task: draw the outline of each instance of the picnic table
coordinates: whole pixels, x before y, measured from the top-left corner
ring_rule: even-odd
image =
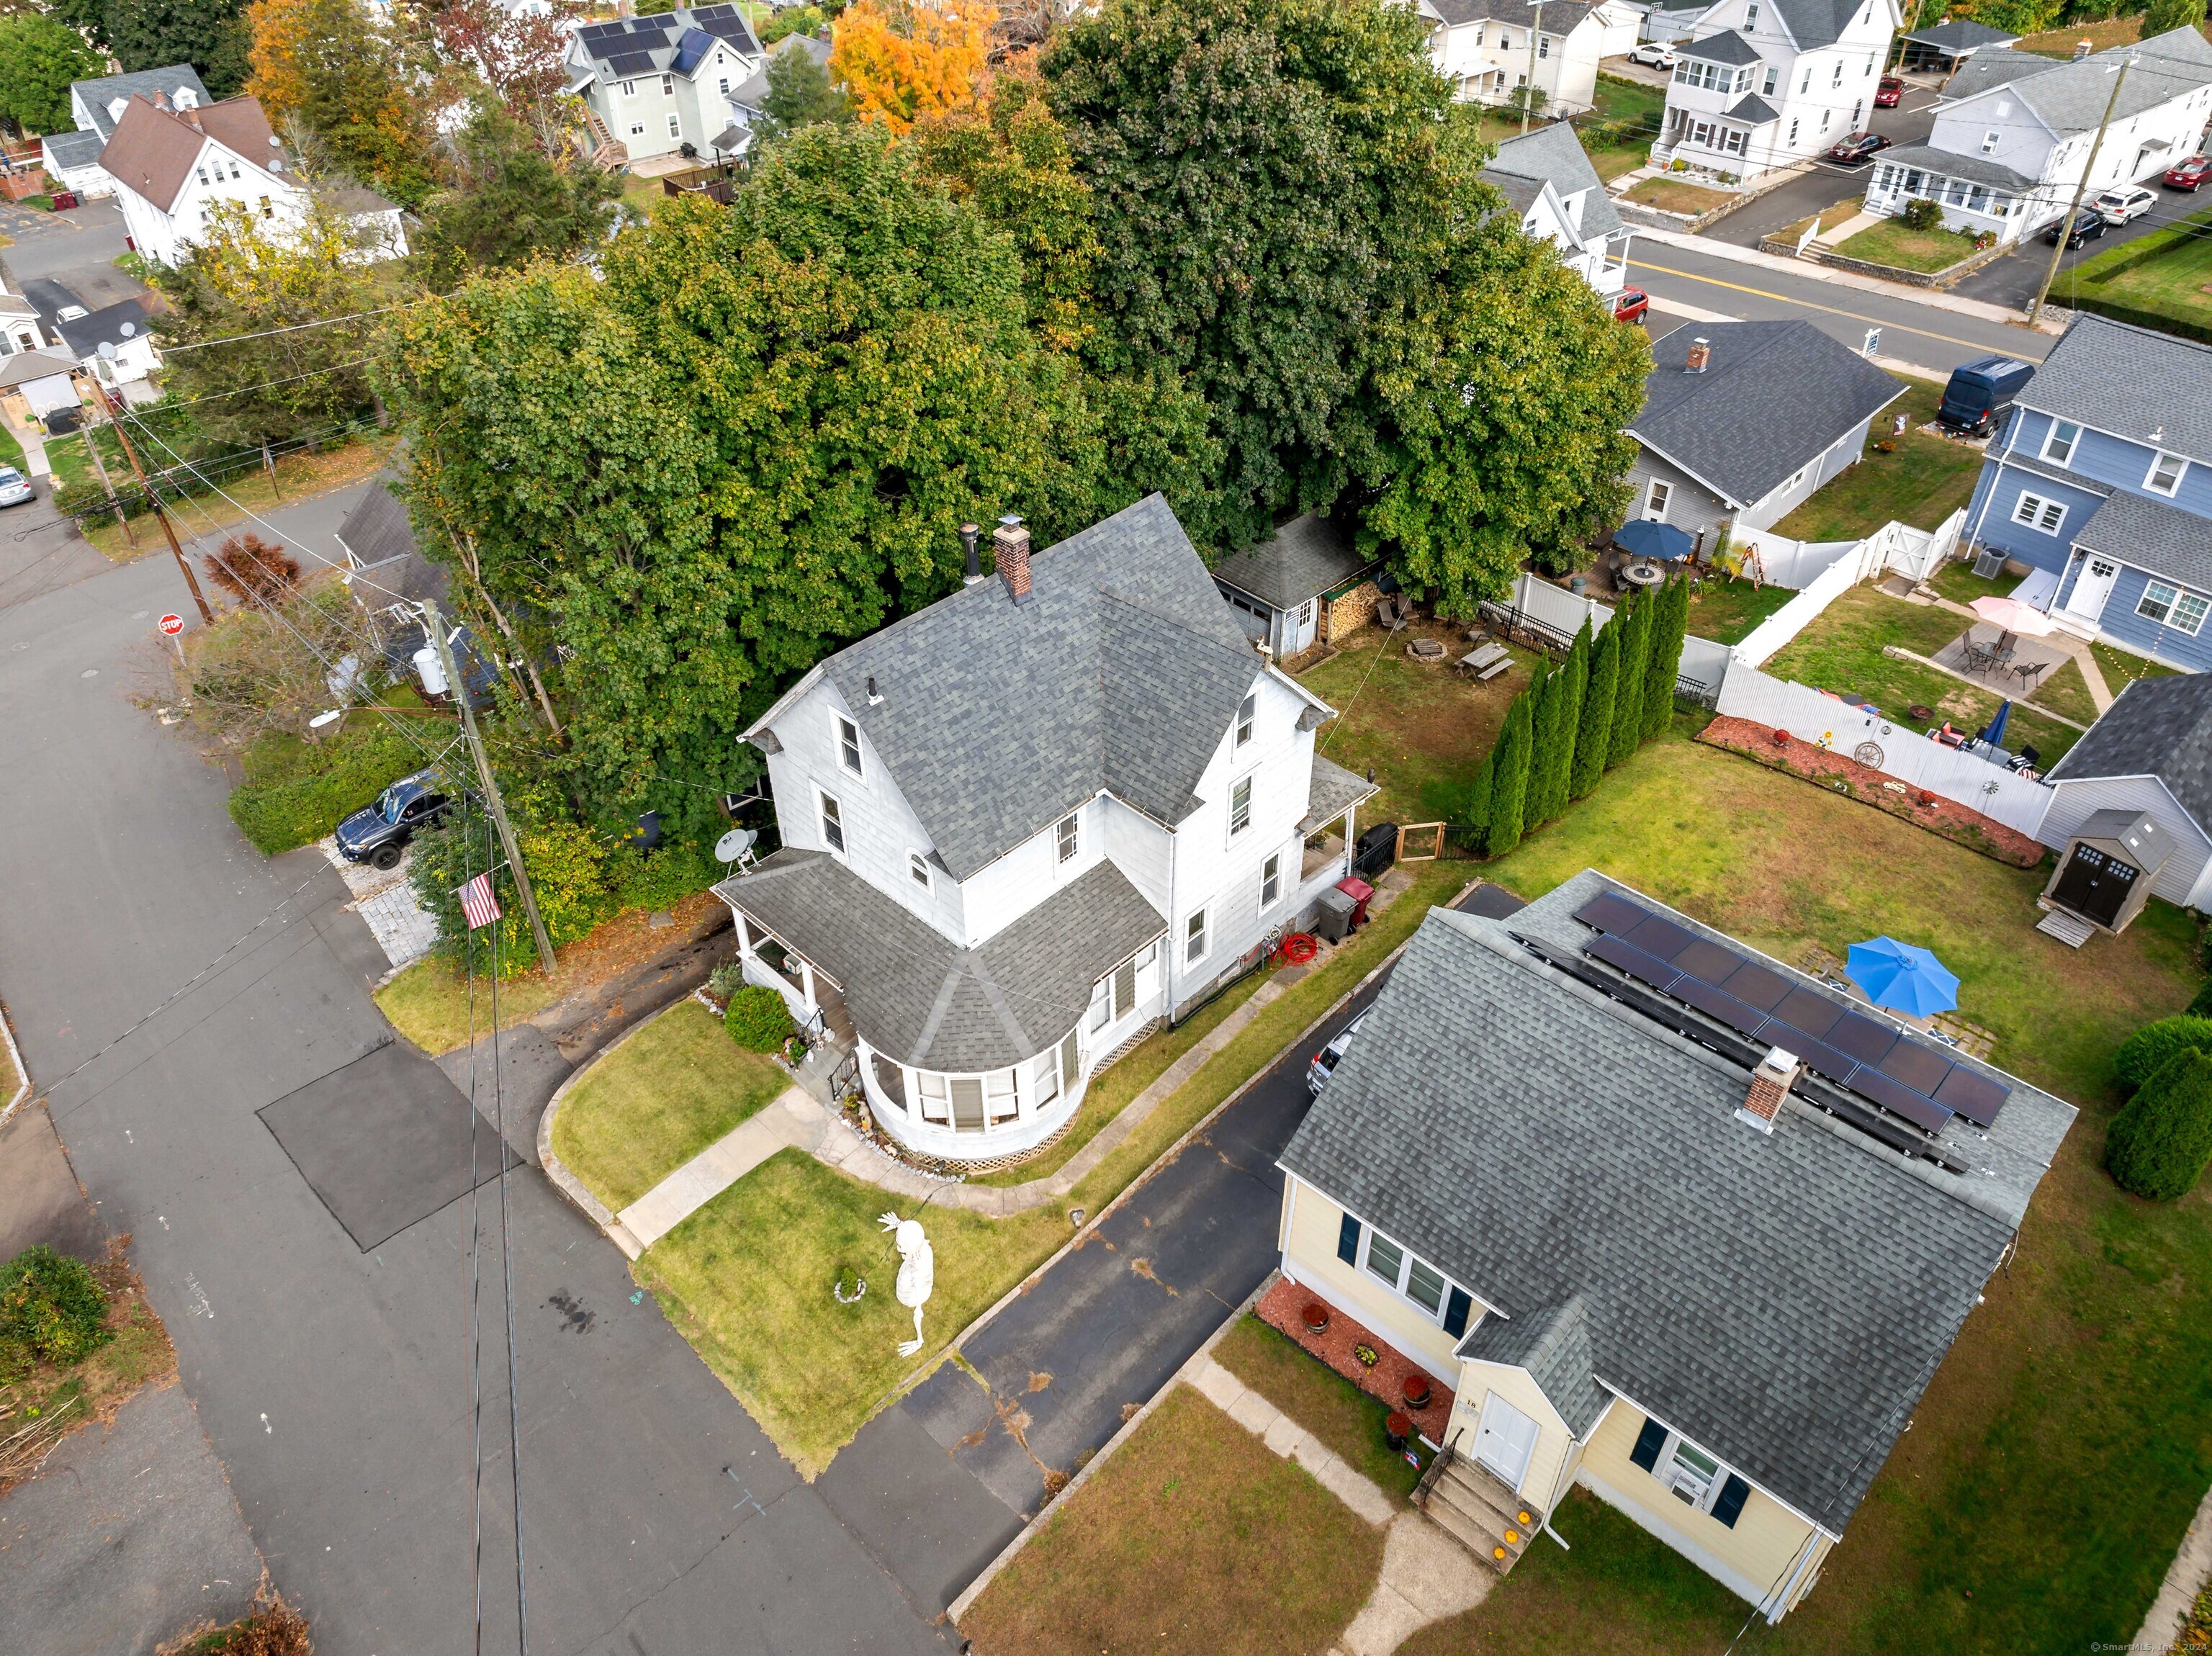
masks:
[[[1511,664],[1511,658],[1509,652],[1493,640],[1483,644],[1461,658],[1456,664],[1460,669],[1473,672],[1482,682],[1504,672]]]

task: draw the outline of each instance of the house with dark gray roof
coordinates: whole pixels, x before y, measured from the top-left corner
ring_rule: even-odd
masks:
[[[1372,585],[1382,564],[1379,555],[1359,553],[1350,521],[1308,513],[1275,529],[1267,539],[1221,558],[1213,569],[1214,582],[1255,640],[1267,646],[1279,660],[1364,625],[1380,594]],[[1341,602],[1360,593],[1362,601],[1344,607]]]
[[[731,3],[610,19],[571,18],[564,55],[570,94],[580,98],[606,133],[621,145],[631,163],[691,150],[703,153],[732,123],[731,95],[764,64],[765,54],[743,9]]]
[[[1632,473],[1635,514],[1711,537],[1724,521],[1738,531],[1768,528],[1862,456],[1870,420],[1904,392],[1902,384],[1809,323],[1764,321],[1687,324],[1655,342],[1644,408],[1627,430],[1640,446]]]
[[[1900,14],[1895,0],[1720,0],[1698,17],[1692,39],[1675,45],[1678,59],[1651,161],[1661,167],[1676,163],[1706,178],[1743,180],[1815,158],[1848,134],[1865,130]]]
[[[2191,909],[2212,908],[2212,676],[2185,675],[2132,680],[2086,735],[2045,774],[2051,798],[2037,837],[2059,854],[2043,897],[2045,908],[2061,907],[2107,934],[2123,931],[2150,895]]]
[[[1501,142],[1483,177],[1506,194],[1528,234],[1553,243],[1564,261],[1578,271],[1597,293],[1610,299],[1626,286],[1626,253],[1632,231],[1621,219],[1569,122],[1559,122]]]
[[[992,576],[970,529],[968,579],[957,591],[817,664],[744,735],[765,754],[781,848],[714,887],[734,913],[746,979],[783,993],[796,1017],[845,1054],[878,1126],[917,1153],[957,1163],[992,1161],[1035,1149],[1066,1127],[1097,1071],[1174,1010],[1206,993],[1272,932],[1297,927],[1348,871],[1357,811],[1374,787],[1315,753],[1314,732],[1333,713],[1257,649],[1162,497],[1155,494],[1049,548],[1034,551],[1019,518],[1003,519],[992,537]]]
[[[163,99],[170,108],[183,110],[202,106],[213,100],[191,64],[174,65],[82,80],[70,83],[70,110],[75,130],[46,136],[40,140],[43,166],[59,185],[88,198],[113,195],[116,181],[101,164],[100,156],[134,95]]]
[[[1453,1389],[1452,1406],[1419,1501],[1486,1565],[1509,1570],[1543,1535],[1570,1489],[1586,1489],[1777,1621],[1809,1592],[1999,1265],[2076,1113],[2073,1107],[1590,870],[1503,920],[1431,909],[1283,1155],[1282,1271],[1303,1289]]]
[[[1968,18],[1954,18],[1902,35],[1899,68],[1905,71],[1920,70],[1951,74],[1978,52],[2015,45],[2021,36]]]
[[[1947,226],[1966,235],[1993,234],[2001,244],[2021,240],[2064,215],[2087,171],[2086,196],[2148,179],[2197,152],[2212,110],[2212,46],[2196,28],[2185,27],[2136,44],[2064,62],[1994,44],[1974,52],[1950,80],[1925,141],[1884,153],[1871,175],[1865,204],[1869,211],[1899,215],[1916,198],[1937,202]],[[2112,122],[2097,139],[2109,105]],[[2124,61],[2128,66],[2124,82],[2116,78]]]
[[[1533,84],[1540,95],[1537,113],[1575,116],[1592,108],[1600,61],[1634,47],[1642,11],[1621,0],[1416,0],[1419,14],[1431,25],[1430,57],[1437,71],[1454,82],[1460,100],[1496,105],[1509,102],[1522,88]]]
[[[1989,446],[1966,522],[1966,539],[1982,552],[2003,558],[2027,577],[2014,595],[2048,612],[2059,628],[2191,672],[2212,668],[2212,346],[2085,312],[2077,316],[2026,385]]]

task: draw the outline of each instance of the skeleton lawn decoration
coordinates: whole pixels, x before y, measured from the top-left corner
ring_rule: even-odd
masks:
[[[922,1346],[922,1307],[932,1293],[933,1283],[933,1255],[921,1223],[913,1220],[902,1221],[895,1212],[884,1212],[878,1222],[884,1229],[894,1232],[901,1259],[894,1291],[898,1302],[914,1310],[915,1339],[899,1344],[897,1353],[902,1356],[911,1356]]]

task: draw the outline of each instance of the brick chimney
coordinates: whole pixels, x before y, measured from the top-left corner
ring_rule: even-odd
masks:
[[[1686,371],[1692,373],[1702,373],[1706,371],[1710,361],[1711,349],[1709,341],[1702,337],[1693,339],[1688,349],[1686,363]]]
[[[1783,1099],[1802,1069],[1795,1056],[1779,1048],[1772,1048],[1753,1071],[1746,1103],[1735,1113],[1737,1119],[1765,1133],[1771,1134]]]
[[[1031,594],[1030,559],[1030,537],[1018,515],[1011,513],[1002,516],[994,534],[994,548],[996,567],[1015,604],[1019,604],[1029,603]]]

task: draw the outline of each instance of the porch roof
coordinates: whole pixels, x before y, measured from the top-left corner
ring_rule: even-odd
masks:
[[[1378,786],[1316,753],[1312,761],[1309,810],[1297,827],[1301,835],[1310,834],[1379,792]]]
[[[1112,863],[1102,861],[975,949],[963,948],[825,852],[784,849],[766,858],[756,871],[720,882],[713,890],[735,910],[788,944],[838,986],[856,1031],[873,1047],[898,1061],[939,1071],[973,1073],[1006,1067],[1048,1049],[1079,1020],[1097,980],[1165,931],[1166,921]]]
[[[2167,504],[2122,490],[2111,494],[2073,537],[2076,546],[2212,594],[2212,522]]]
[[[2021,191],[2033,187],[2038,181],[2002,164],[1982,157],[1936,149],[1928,143],[1903,145],[1881,154],[1878,161],[1929,172],[1944,177],[1990,186]]]

